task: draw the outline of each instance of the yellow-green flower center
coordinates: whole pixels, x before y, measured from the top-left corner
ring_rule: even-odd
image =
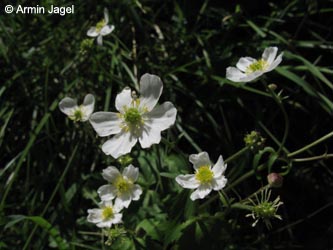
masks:
[[[259,59],[258,61],[254,62],[248,66],[246,70],[246,74],[249,74],[257,71],[261,71],[265,69],[268,65],[267,61],[263,59]]]
[[[103,219],[106,220],[113,218],[114,215],[113,208],[109,206],[108,206],[104,208],[102,212]]]
[[[102,28],[106,25],[106,21],[103,19],[97,23],[96,26],[96,31],[99,32],[100,32]]]
[[[115,187],[116,187],[119,194],[125,193],[128,192],[132,185],[131,181],[127,180],[122,177],[118,177],[115,183]]]
[[[81,109],[79,108],[80,109],[76,109],[72,115],[68,117],[72,120],[75,121],[80,121],[83,117],[83,113]]]
[[[212,180],[214,175],[210,168],[210,166],[206,165],[204,166],[200,166],[197,170],[196,175],[195,173],[195,178],[202,184],[208,183]]]
[[[127,124],[128,125],[133,127],[137,127],[141,125],[142,123],[142,118],[140,113],[138,109],[134,107],[132,107],[126,110],[124,115],[124,119]]]
[[[263,218],[271,218],[275,216],[276,212],[276,210],[272,202],[262,202],[253,208],[253,210],[257,215],[258,217]]]

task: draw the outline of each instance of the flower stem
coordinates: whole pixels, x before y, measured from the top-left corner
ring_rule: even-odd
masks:
[[[241,203],[235,203],[231,205],[231,208],[235,208],[239,209],[252,211],[252,206],[243,204]]]
[[[225,163],[227,163],[237,158],[248,150],[248,147],[247,146],[241,149],[237,152],[229,157],[225,160]]]
[[[312,147],[332,137],[333,137],[333,131],[329,133],[313,142],[307,145],[300,149],[288,154],[287,156],[290,157],[292,157],[307,150]]]
[[[326,154],[325,152],[325,154],[317,156],[310,157],[304,158],[302,158],[292,159],[293,162],[303,162],[312,161],[331,158],[333,157],[333,154]]]
[[[289,119],[286,111],[282,102],[282,101],[281,97],[276,94],[272,89],[268,87],[266,83],[264,83],[265,86],[268,92],[270,92],[271,95],[279,107],[282,112],[284,119],[285,127],[283,137],[278,149],[277,153],[279,154],[283,149],[287,139],[289,131]]]

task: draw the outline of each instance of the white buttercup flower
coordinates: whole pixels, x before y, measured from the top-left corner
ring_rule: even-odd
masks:
[[[113,224],[117,224],[122,223],[122,215],[120,212],[122,208],[116,205],[117,204],[113,205],[112,201],[103,201],[99,204],[100,208],[90,209],[88,211],[88,216],[87,218],[88,222],[95,223],[97,227],[104,228],[110,228]]]
[[[253,80],[267,72],[271,71],[277,67],[281,63],[282,59],[283,53],[276,57],[278,49],[277,47],[269,47],[264,50],[261,59],[257,60],[253,58],[249,57],[241,57],[235,67],[228,67],[226,71],[226,78],[232,81],[237,82],[249,82]]]
[[[101,199],[107,201],[114,199],[116,197],[115,201],[115,205],[121,207],[125,207],[127,208],[132,200],[139,200],[140,196],[142,193],[142,189],[138,184],[134,184],[138,177],[139,172],[138,168],[136,168],[132,165],[128,165],[130,166],[125,167],[122,174],[119,171],[116,167],[111,166],[103,170],[102,177],[110,183],[110,184],[102,186],[98,189],[98,193]]]
[[[217,162],[213,167],[207,152],[202,152],[198,154],[194,154],[190,155],[189,160],[192,163],[195,170],[195,174],[180,175],[176,177],[176,182],[184,188],[191,189],[196,189],[190,196],[191,200],[202,199],[208,195],[212,190],[218,191],[225,187],[227,180],[223,174],[227,166],[224,162],[222,156],[220,156]]]
[[[59,107],[62,112],[68,116],[71,120],[75,121],[79,121],[83,122],[88,120],[94,109],[95,99],[93,95],[91,94],[87,94],[84,99],[83,104],[79,106],[77,105],[77,101],[71,98],[67,97],[66,97],[59,102]]]
[[[138,140],[143,148],[148,148],[153,144],[158,144],[161,139],[161,132],[174,124],[176,118],[177,110],[171,102],[164,102],[162,105],[156,106],[163,89],[163,83],[157,75],[145,74],[140,78],[140,98],[133,94],[130,88],[125,88],[116,97],[115,105],[119,113],[111,112],[97,112],[91,115],[90,121],[97,134],[102,137],[112,135],[116,135],[104,143],[102,147],[103,152],[116,158],[122,155],[129,153]]]
[[[91,37],[97,37],[97,41],[98,45],[102,45],[103,43],[103,36],[105,36],[111,33],[114,29],[115,28],[114,25],[109,25],[109,17],[108,10],[106,9],[104,9],[104,19],[97,23],[95,27],[89,27],[91,28],[87,31],[87,35]]]

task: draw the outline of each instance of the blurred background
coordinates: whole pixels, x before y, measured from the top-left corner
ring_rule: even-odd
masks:
[[[174,180],[176,175],[193,171],[188,159],[189,154],[208,151],[214,163],[221,153],[226,159],[244,147],[244,136],[255,129],[265,138],[267,147],[279,148],[283,135],[288,133],[282,154],[272,169],[279,172],[288,154],[333,131],[333,39],[333,1],[298,0],[262,1],[125,0],[75,1],[62,0],[18,1],[1,0],[0,23],[0,249],[242,249],[331,249],[333,245],[333,175],[332,160],[295,161],[285,174],[283,187],[273,191],[273,197],[279,195],[284,204],[279,211],[284,220],[272,222],[274,227],[269,231],[262,225],[252,228],[252,220],[245,217],[245,211],[225,211],[217,201],[201,208],[204,201],[191,202],[187,191],[181,190]],[[144,195],[124,212],[124,226],[129,232],[110,247],[104,245],[98,227],[86,221],[87,209],[95,207],[98,200],[96,189],[105,183],[100,174],[108,165],[120,165],[117,161],[104,155],[100,149],[103,139],[97,137],[89,123],[74,123],[58,110],[58,103],[65,96],[76,98],[80,104],[87,92],[96,96],[95,111],[114,111],[115,95],[127,85],[134,89],[140,76],[147,72],[160,76],[164,83],[164,90],[160,102],[172,101],[178,110],[177,123],[163,135],[162,143],[144,151],[137,145],[131,155],[135,166],[140,168],[140,183],[144,190]],[[276,46],[285,54],[279,67],[265,76],[266,82],[277,84],[276,93],[282,92],[286,118],[260,81],[244,84],[233,83],[225,78],[226,67],[235,65],[240,57],[247,56],[259,58],[267,46]],[[6,4],[30,6],[75,6],[75,13],[63,16],[55,15],[4,14]],[[116,27],[113,33],[103,38],[103,46],[87,41],[86,31],[102,19],[104,7],[110,11],[110,23]],[[245,197],[266,184],[267,171],[263,171],[238,185],[228,193],[229,197]],[[227,178],[234,181],[252,168],[253,152],[249,151],[228,164]],[[296,158],[304,158],[333,152],[332,138],[306,151]]]

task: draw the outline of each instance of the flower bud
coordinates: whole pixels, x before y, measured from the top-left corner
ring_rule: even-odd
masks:
[[[282,186],[283,184],[283,177],[278,173],[271,173],[267,176],[267,180],[270,186],[274,188],[278,188]]]
[[[129,154],[125,155],[124,155],[117,159],[119,160],[117,160],[122,166],[126,166],[132,163],[133,159]]]
[[[277,89],[277,85],[273,83],[271,84],[269,84],[268,87],[270,89],[273,91],[275,91]]]
[[[245,135],[244,139],[245,145],[251,149],[252,151],[256,152],[264,148],[265,138],[263,138],[259,132],[255,131],[251,131],[251,133]]]

